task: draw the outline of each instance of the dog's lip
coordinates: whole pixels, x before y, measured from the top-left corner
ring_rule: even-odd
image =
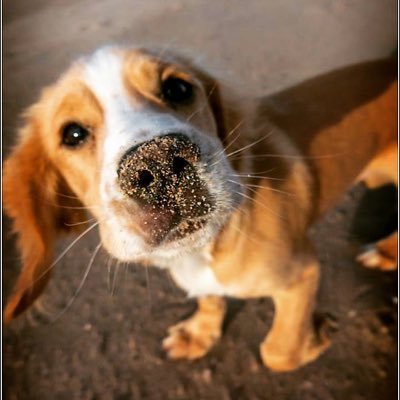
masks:
[[[162,242],[162,244],[166,244],[186,238],[201,229],[208,223],[209,217],[201,217],[185,219],[182,221],[168,233]]]

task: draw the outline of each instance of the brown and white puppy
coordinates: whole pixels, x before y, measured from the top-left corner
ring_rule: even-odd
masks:
[[[178,285],[199,299],[199,308],[192,317],[171,328],[163,344],[170,357],[194,359],[205,355],[220,336],[225,307],[223,295],[244,298],[272,296],[276,309],[273,327],[259,348],[265,365],[277,371],[291,370],[316,358],[330,343],[323,328],[317,330],[313,323],[313,312],[319,277],[319,266],[306,234],[311,223],[333,204],[357,177],[375,186],[388,181],[397,183],[397,146],[396,123],[397,101],[396,68],[391,61],[370,62],[336,71],[316,78],[267,98],[250,101],[236,98],[206,73],[182,57],[153,53],[148,50],[107,47],[78,62],[52,86],[44,90],[40,99],[26,112],[26,125],[20,132],[19,141],[4,165],[4,204],[18,234],[23,266],[15,290],[4,311],[5,322],[24,312],[43,291],[51,273],[53,241],[60,232],[76,230],[85,219],[84,209],[88,207],[98,222],[103,245],[116,259],[167,268]],[[368,266],[390,269],[397,265],[397,234],[378,243],[360,256],[360,261]]]

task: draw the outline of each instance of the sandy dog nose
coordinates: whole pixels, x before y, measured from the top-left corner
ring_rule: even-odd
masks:
[[[133,196],[146,197],[150,200],[151,195],[155,194],[155,190],[150,190],[151,187],[157,188],[160,183],[176,183],[184,171],[189,174],[194,172],[194,165],[199,159],[200,149],[185,136],[180,134],[170,134],[164,136],[158,137],[133,148],[128,151],[120,162],[118,174],[121,186],[124,192]],[[141,191],[141,189],[150,189],[146,191]]]
[[[170,134],[159,137],[135,147],[127,152],[122,159],[119,166],[118,174],[120,186],[125,193],[146,203],[165,203],[173,195],[177,196],[177,188],[184,186],[191,181],[199,181],[195,166],[199,159],[200,153],[198,146],[191,142],[186,136],[179,134]]]
[[[149,229],[161,230],[160,236],[165,235],[170,229],[179,224],[182,220],[195,218],[208,214],[214,207],[214,202],[203,179],[199,176],[198,167],[200,159],[200,151],[199,147],[182,134],[169,134],[141,144],[130,150],[124,155],[119,165],[118,174],[119,184],[123,192],[137,202],[146,213],[145,223]]]

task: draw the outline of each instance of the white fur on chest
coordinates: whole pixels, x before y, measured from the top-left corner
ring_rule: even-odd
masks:
[[[177,257],[166,260],[156,260],[155,264],[161,267],[168,269],[177,285],[187,292],[188,296],[193,297],[198,297],[210,295],[217,295],[221,296],[225,295],[229,295],[229,289],[221,284],[217,279],[210,265],[211,261],[211,257],[207,252],[203,251]]]

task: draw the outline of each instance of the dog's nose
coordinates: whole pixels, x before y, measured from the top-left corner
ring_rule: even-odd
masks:
[[[191,175],[195,172],[194,164],[199,161],[200,151],[198,146],[193,143],[185,136],[181,134],[169,134],[138,145],[128,151],[123,157],[120,163],[118,173],[120,184],[123,191],[129,195],[137,197],[147,202],[155,200],[154,196],[159,197],[160,194],[158,189],[162,189],[166,185],[183,183],[185,181],[180,179]]]
[[[123,192],[136,201],[144,211],[146,215],[144,219],[147,230],[152,230],[152,235],[156,235],[159,242],[173,228],[178,225],[184,220],[188,220],[207,215],[214,207],[214,202],[203,179],[199,176],[198,167],[200,159],[200,148],[184,135],[176,133],[158,137],[133,148],[124,155],[120,163],[118,171],[119,184]]]

